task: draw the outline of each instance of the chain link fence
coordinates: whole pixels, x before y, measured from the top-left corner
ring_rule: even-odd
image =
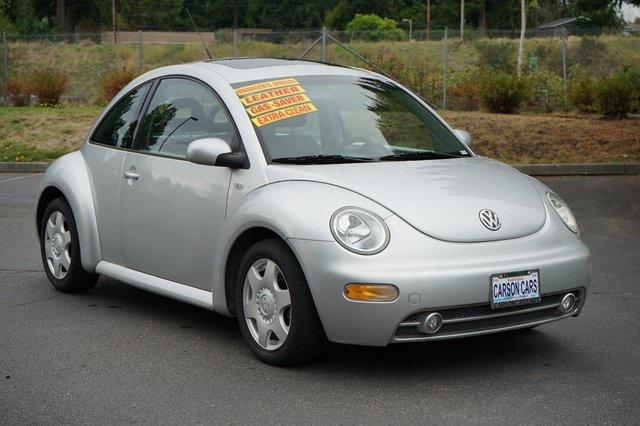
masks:
[[[207,59],[203,41],[213,58],[234,57],[261,57],[298,58],[366,68],[386,74],[396,79],[431,103],[446,109],[469,110],[479,109],[478,80],[484,72],[503,72],[515,75],[520,31],[484,30],[467,30],[461,35],[459,31],[444,29],[382,32],[378,31],[354,32],[322,29],[313,30],[276,31],[264,30],[228,30],[193,32],[163,31],[131,31],[91,33],[30,35],[2,34],[2,105],[11,104],[13,82],[30,76],[34,71],[52,69],[65,72],[68,77],[68,85],[62,101],[70,103],[94,103],[98,101],[100,82],[113,70],[128,69],[141,72],[166,65]],[[619,32],[605,32],[599,29],[583,30],[568,30],[563,27],[544,31],[530,30],[526,34],[522,69],[532,83],[534,95],[526,107],[532,110],[554,111],[563,107],[568,82],[577,75],[605,76],[625,67],[640,67],[640,37]]]

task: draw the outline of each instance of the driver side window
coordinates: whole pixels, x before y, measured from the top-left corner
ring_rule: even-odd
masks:
[[[143,118],[141,124],[140,134],[135,149],[139,151],[153,153],[176,158],[185,158],[187,153],[187,147],[193,140],[205,138],[219,138],[225,140],[235,150],[239,145],[239,140],[231,119],[219,98],[208,88],[201,84],[194,81],[180,78],[168,78],[160,81]]]

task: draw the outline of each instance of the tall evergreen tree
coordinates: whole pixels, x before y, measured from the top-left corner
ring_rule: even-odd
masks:
[[[342,30],[356,13],[372,14],[393,19],[399,22],[406,18],[412,20],[415,28],[424,28],[426,24],[426,0],[116,0],[120,27],[132,29],[191,29],[192,25],[186,17],[185,8],[190,10],[198,27],[205,29],[240,27],[256,27],[278,29],[317,28],[323,24]],[[57,22],[63,24],[59,31],[88,31],[111,27],[111,2],[107,0],[0,0],[0,26],[23,32],[40,32],[52,30]],[[539,7],[528,14],[527,25],[533,27],[561,17],[584,16],[590,19],[589,25],[603,27],[615,27],[623,24],[619,6],[626,4],[640,5],[640,0],[538,0]],[[520,13],[519,2],[514,0],[465,0],[465,11],[464,22],[466,26],[479,28],[520,29]],[[431,25],[433,29],[447,27],[454,29],[460,26],[460,0],[431,0]],[[59,4],[64,11],[62,22],[56,20]]]

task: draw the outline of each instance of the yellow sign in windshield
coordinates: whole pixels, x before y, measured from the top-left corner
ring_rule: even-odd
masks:
[[[259,91],[282,87],[286,86],[299,84],[297,80],[293,78],[288,78],[284,79],[257,83],[246,86],[240,87],[235,89],[236,95],[240,96]]]
[[[283,109],[269,113],[253,118],[252,120],[255,125],[259,127],[278,121],[301,115],[317,111],[317,109],[311,102]]]
[[[284,107],[291,106],[307,102],[311,102],[310,101],[309,97],[304,94],[299,94],[273,100],[258,104],[247,108],[246,110],[251,116],[255,116],[279,109]]]
[[[258,103],[277,98],[295,94],[303,93],[306,91],[299,85],[291,86],[280,88],[260,92],[241,98],[242,103],[246,106],[250,106]]]
[[[238,95],[253,123],[259,127],[289,118],[317,111],[316,106],[312,103],[310,98],[305,94],[305,90],[295,78],[286,78],[282,79],[262,82],[240,87],[235,89],[236,94]]]

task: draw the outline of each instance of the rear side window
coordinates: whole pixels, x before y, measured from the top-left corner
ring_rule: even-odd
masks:
[[[133,139],[137,121],[137,116],[140,108],[150,84],[146,83],[130,92],[117,102],[105,116],[96,129],[92,137],[92,141],[110,146],[122,148],[131,148],[133,144]]]

